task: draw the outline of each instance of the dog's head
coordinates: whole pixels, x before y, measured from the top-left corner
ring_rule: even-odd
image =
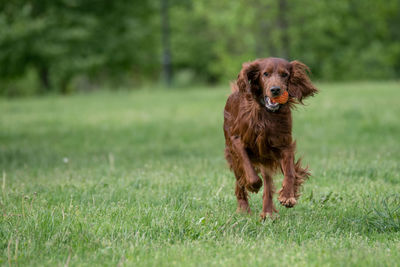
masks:
[[[240,92],[249,92],[268,109],[274,111],[278,110],[282,104],[274,103],[271,99],[276,98],[283,94],[286,90],[289,94],[289,97],[297,99],[301,104],[304,98],[311,96],[318,92],[318,91],[311,82],[307,74],[309,68],[304,64],[298,61],[289,62],[280,58],[267,58],[263,59],[259,59],[251,62],[244,63],[237,79],[237,85]]]

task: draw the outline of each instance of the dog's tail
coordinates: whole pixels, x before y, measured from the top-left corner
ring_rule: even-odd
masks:
[[[304,168],[301,167],[301,158],[299,158],[295,164],[295,189],[295,198],[297,199],[299,198],[301,194],[300,191],[301,187],[305,180],[307,180],[311,174],[309,171],[308,165]]]

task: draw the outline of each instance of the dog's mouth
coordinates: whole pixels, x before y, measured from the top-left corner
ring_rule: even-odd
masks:
[[[267,109],[273,111],[277,111],[279,109],[280,105],[280,104],[275,102],[274,104],[268,96],[265,96],[263,100],[264,103],[263,103]]]

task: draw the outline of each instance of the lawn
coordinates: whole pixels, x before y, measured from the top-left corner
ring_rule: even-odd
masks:
[[[152,89],[112,93],[108,92],[11,100],[0,99],[0,150],[1,218],[0,225],[1,265],[38,266],[90,266],[94,265],[145,266],[370,266],[397,266],[400,258],[400,82],[359,82],[355,83],[318,84],[321,93],[296,110],[294,116],[294,133],[298,146],[298,154],[312,170],[312,178],[305,184],[301,199],[293,209],[284,208],[274,199],[280,215],[277,220],[260,222],[261,194],[251,195],[252,216],[235,214],[234,178],[223,157],[222,112],[230,87],[177,89],[166,90]],[[282,180],[282,175],[275,178],[277,190]]]

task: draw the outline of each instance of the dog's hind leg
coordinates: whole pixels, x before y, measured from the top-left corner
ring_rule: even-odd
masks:
[[[246,182],[245,186],[247,190],[251,191],[252,192],[258,192],[261,186],[262,186],[262,182],[251,163],[251,162],[245,149],[245,147],[243,143],[240,139],[240,138],[236,136],[233,136],[230,138],[232,143],[232,147],[235,153],[240,160],[236,163],[242,166],[236,166],[243,169],[244,175]]]
[[[240,185],[239,181],[236,181],[235,192],[235,196],[236,194],[238,204],[237,211],[237,212],[242,213],[246,213],[250,214],[251,212],[248,201],[248,196],[245,187],[244,187]]]
[[[236,154],[233,154],[231,150],[231,146],[227,146],[225,149],[225,156],[229,165],[235,176],[236,177],[235,194],[237,198],[238,205],[237,210],[237,212],[244,213],[251,213],[251,211],[248,202],[248,195],[245,188],[246,182],[243,170],[240,164],[240,161]]]
[[[274,172],[269,168],[263,167],[261,168],[264,182],[263,202],[262,211],[260,215],[261,219],[264,220],[268,216],[273,217],[273,213],[277,211],[274,206],[272,198],[273,198],[274,190],[274,189],[272,176]]]
[[[297,203],[295,195],[295,190],[296,174],[294,160],[294,147],[283,152],[283,157],[281,161],[281,166],[284,176],[282,185],[282,189],[279,191],[279,195],[278,199],[282,205],[288,208],[293,207]]]

